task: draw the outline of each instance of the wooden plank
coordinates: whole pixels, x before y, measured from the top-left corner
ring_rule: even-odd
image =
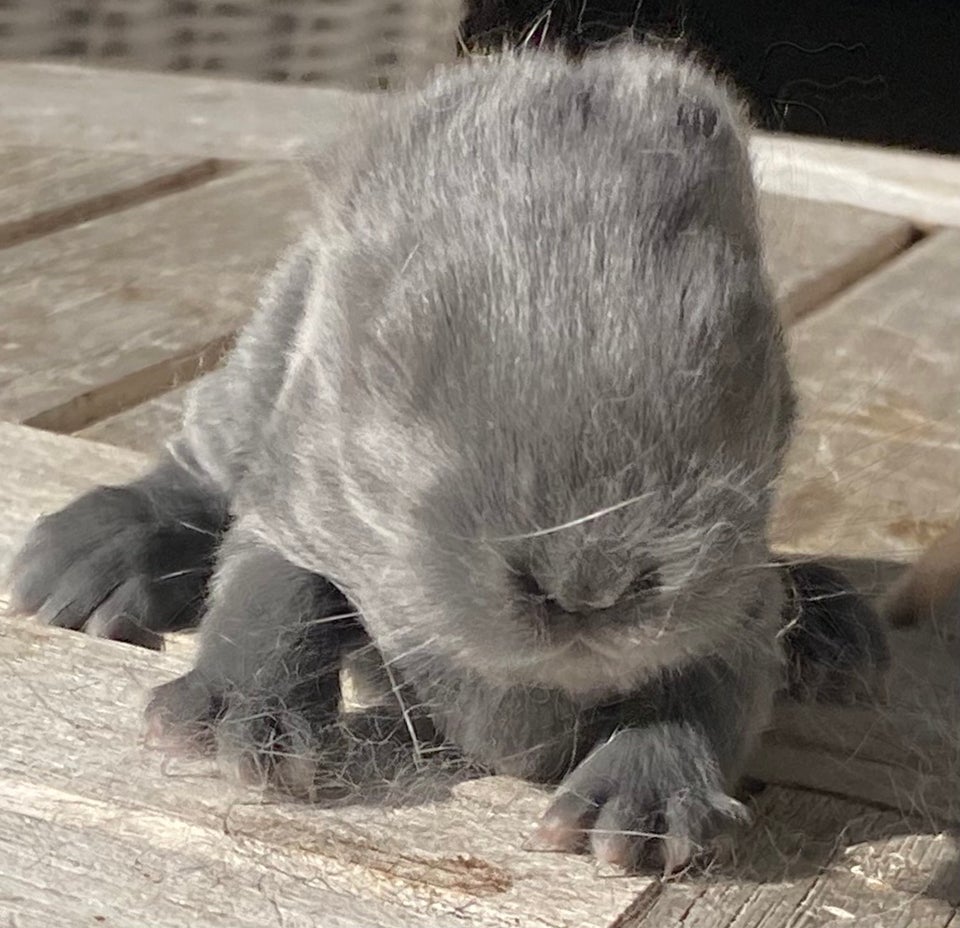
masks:
[[[106,418],[74,433],[75,437],[130,449],[151,455],[158,453],[170,438],[176,434],[180,427],[184,404],[189,385],[183,385],[120,413]]]
[[[186,823],[105,801],[97,803],[32,783],[20,784],[0,776],[0,910],[17,928],[64,928],[101,924],[129,928],[145,925],[174,928],[193,922],[214,928],[260,928],[264,925],[315,925],[315,913],[322,911],[323,925],[333,928],[391,925],[410,928],[423,923],[419,917],[386,900],[368,901],[331,889],[322,871],[305,854],[295,858],[248,845],[238,850],[239,842],[221,830],[193,827]]]
[[[272,917],[304,918],[313,906],[321,906],[334,925],[375,924],[378,912],[412,926],[410,915],[386,900],[353,900],[343,888],[350,875],[333,864],[312,852],[289,853],[233,829],[231,805],[256,801],[252,795],[231,789],[204,770],[170,770],[138,745],[138,709],[143,687],[180,669],[172,657],[147,662],[139,652],[91,641],[83,648],[68,637],[20,621],[4,627],[2,662],[10,687],[2,698],[5,718],[21,718],[0,764],[0,812],[15,828],[7,832],[0,890],[18,909],[37,919],[51,913],[62,918],[91,907],[120,915],[122,925],[152,924],[155,904],[167,923],[176,924],[176,910],[215,913],[223,925],[233,918],[246,925],[276,906]],[[67,662],[56,669],[43,666],[47,658]],[[111,711],[104,683],[114,688],[114,706]],[[285,893],[293,882],[302,884],[291,900]],[[35,743],[24,724],[29,717],[38,737]]]
[[[924,227],[960,225],[960,157],[794,136],[755,132],[751,145],[757,181],[765,191],[807,199],[840,203],[899,216]]]
[[[889,632],[892,655],[887,702],[877,705],[840,706],[783,704],[775,712],[773,729],[764,735],[748,766],[751,775],[762,781],[822,790],[864,801],[923,818],[932,828],[960,824],[960,635],[927,627]]]
[[[927,829],[922,822],[829,796],[780,788],[768,788],[751,803],[755,820],[728,853],[711,868],[705,879],[662,884],[617,924],[617,928],[719,928],[836,926],[845,922],[877,928],[944,928],[954,915],[960,895],[960,850],[955,839]]]
[[[168,761],[140,745],[140,712],[145,690],[187,667],[171,655],[156,655],[19,621],[3,620],[2,660],[6,682],[0,703],[4,718],[17,719],[0,760],[0,812],[23,822],[13,834],[21,867],[47,850],[51,873],[72,863],[83,879],[55,882],[56,892],[39,898],[62,914],[89,903],[85,890],[97,873],[116,864],[118,844],[125,846],[129,862],[113,879],[133,876],[130,865],[146,867],[154,884],[177,884],[180,871],[208,870],[208,877],[177,885],[180,906],[205,912],[212,875],[218,878],[212,908],[248,904],[240,913],[247,924],[268,901],[248,891],[260,882],[250,877],[275,873],[307,884],[292,898],[271,892],[287,917],[304,919],[319,909],[334,924],[414,924],[428,912],[441,924],[456,917],[464,925],[601,926],[608,924],[650,880],[642,877],[603,882],[585,857],[524,853],[519,847],[548,800],[545,792],[516,781],[464,783],[454,792],[435,790],[412,804],[371,808],[363,801],[331,808],[268,800],[221,780],[210,761],[197,760]],[[149,894],[129,892],[118,901],[132,907],[125,924],[151,924]],[[71,860],[55,842],[80,829],[89,836],[83,860]],[[33,871],[13,868],[17,858],[0,862],[0,894],[11,893],[4,879],[36,881]],[[50,841],[41,849],[35,844],[38,829]]]
[[[93,132],[97,144],[110,148],[120,138],[120,149],[169,151],[163,140],[177,140],[177,151],[288,157],[309,138],[318,144],[340,131],[335,127],[357,97],[337,91],[268,87],[240,82],[157,75],[124,75],[68,66],[0,65],[0,86],[12,87],[1,103],[7,133],[18,140],[35,119],[62,117],[64,105],[76,115],[69,121],[56,118],[57,144],[79,144],[70,133],[77,129]],[[103,353],[89,355],[83,372],[63,364],[56,334],[50,355],[31,350],[32,361],[42,360],[46,368],[40,376],[22,377],[23,357],[6,364],[4,355],[25,353],[21,340],[8,337],[0,358],[0,415],[63,431],[75,430],[168,388],[176,378],[190,379],[200,366],[214,364],[224,345],[221,326],[205,343],[185,345],[162,334],[153,352],[124,351],[122,376],[107,383],[97,382],[105,373],[88,370],[107,359],[117,340],[116,315],[110,314],[111,331],[104,334]],[[763,210],[770,241],[768,249],[772,276],[786,315],[793,319],[902,247],[911,233],[908,224],[873,214],[829,205],[816,206],[786,198],[763,198]],[[102,223],[62,246],[68,257],[75,248],[87,263],[101,264],[91,240],[102,234],[107,248],[120,226],[109,230]],[[64,185],[77,179],[67,170],[72,154],[52,156],[49,166],[51,190],[62,170]],[[152,221],[144,211],[135,211],[135,217],[124,217],[130,242],[143,237],[139,224]],[[25,109],[23,92],[40,92],[45,86],[51,97],[42,105]],[[184,224],[190,228],[190,209],[206,209],[205,197],[183,200]],[[173,277],[177,269],[167,261],[168,249],[157,248],[158,264]],[[248,148],[250,128],[259,126],[254,138],[271,140],[268,148]],[[203,141],[185,142],[183,126],[195,126]],[[56,225],[73,215],[68,211],[45,216]],[[220,162],[206,162],[195,170],[226,170]],[[129,441],[132,436],[120,422],[116,440]],[[53,281],[79,269],[59,266]],[[52,286],[45,275],[39,296],[43,300]],[[240,229],[250,238],[252,210]],[[85,295],[91,296],[89,282],[70,291]],[[58,307],[55,314],[60,321],[73,318]],[[49,253],[61,248],[61,238],[50,242]],[[147,136],[138,134],[149,113]],[[229,204],[220,204],[219,215],[229,211]],[[206,197],[210,198],[223,188],[218,184]],[[10,284],[10,277],[0,279],[0,287]],[[127,303],[139,314],[141,305]],[[103,298],[104,312],[112,301]]]
[[[83,150],[246,160],[297,158],[305,145],[322,145],[337,136],[348,123],[359,94],[349,91],[309,86],[293,86],[201,76],[126,72],[72,65],[0,62],[0,123],[7,144]]]
[[[762,193],[759,202],[766,247],[766,262],[782,318],[788,325],[892,257],[910,242],[914,234],[912,225],[903,219],[834,203],[826,203]]]
[[[260,801],[254,793],[226,785],[205,761],[168,762],[140,746],[140,711],[146,688],[186,669],[182,656],[157,654],[40,626],[28,620],[0,620],[0,651],[5,683],[0,694],[0,717],[10,720],[0,761],[0,814],[21,823],[0,847],[0,898],[13,898],[37,925],[48,915],[110,908],[102,891],[90,891],[102,871],[135,889],[121,893],[115,907],[130,906],[121,924],[150,924],[156,885],[176,887],[177,904],[195,911],[238,912],[237,924],[251,923],[269,902],[287,918],[309,924],[316,911],[324,912],[324,924],[421,924],[425,916],[440,924],[582,928],[608,925],[651,880],[639,877],[603,881],[587,858],[522,852],[519,847],[548,800],[547,794],[527,784],[503,779],[460,784],[451,794],[372,811],[362,804],[328,808]],[[137,471],[144,459],[135,453],[0,422],[0,456],[6,464],[0,483],[0,573],[6,570],[12,550],[31,521],[95,482],[121,480]],[[264,878],[263,899],[251,892],[257,871]],[[150,874],[149,894],[135,870],[140,865]],[[81,828],[87,837],[83,856],[76,853]],[[301,891],[288,897],[285,887],[302,880]],[[210,872],[182,882],[179,873]],[[78,875],[71,880],[58,877],[67,867]],[[160,907],[169,925],[176,910]]]
[[[960,517],[960,357],[956,346],[960,345],[960,232],[945,231],[929,237],[790,331],[791,351],[802,403],[802,424],[788,460],[774,527],[774,538],[783,548],[851,556],[911,559]]]
[[[790,454],[775,519],[774,538],[782,550],[909,561],[960,515],[960,315],[956,295],[960,289],[960,232],[944,231],[929,238],[791,330],[791,348],[804,411],[800,432]],[[889,705],[880,708],[782,707],[773,731],[751,767],[759,778],[832,790],[902,809],[914,808],[933,816],[960,822],[960,624],[955,621],[893,631]]]
[[[168,156],[163,157],[109,153],[91,153],[54,149],[5,147],[0,150],[0,247],[5,247],[62,229],[171,192],[201,183],[229,169],[227,163],[212,159],[199,160]]]
[[[251,312],[263,278],[286,243],[293,240],[306,220],[305,180],[300,171],[291,165],[246,167],[232,175],[38,240],[6,249],[0,272],[0,418],[71,432],[151,397],[217,362],[235,330]]]

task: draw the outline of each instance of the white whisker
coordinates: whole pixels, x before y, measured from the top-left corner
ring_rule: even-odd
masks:
[[[561,524],[527,533],[502,536],[486,537],[482,540],[489,542],[500,542],[517,541],[541,537],[575,527],[597,519],[635,504],[650,497],[649,493],[642,494],[600,509],[581,517]]]

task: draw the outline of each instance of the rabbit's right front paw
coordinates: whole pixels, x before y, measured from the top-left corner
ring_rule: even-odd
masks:
[[[128,487],[96,487],[61,510],[37,521],[11,567],[12,607],[16,613],[34,613],[46,624],[157,649],[162,645],[161,633],[195,625],[201,610],[219,536],[218,526],[201,514],[191,520],[160,517],[152,499]]]

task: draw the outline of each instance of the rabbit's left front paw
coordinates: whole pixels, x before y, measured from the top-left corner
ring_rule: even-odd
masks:
[[[669,874],[685,866],[724,820],[746,820],[746,808],[728,795],[712,748],[703,734],[690,725],[667,723],[619,731],[597,748],[567,777],[540,823],[530,845],[534,848],[567,851],[579,850],[587,842],[596,860],[628,869],[653,862]]]

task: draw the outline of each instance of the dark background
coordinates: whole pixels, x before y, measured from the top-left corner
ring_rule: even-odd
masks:
[[[535,40],[558,41],[575,52],[630,31],[639,37],[678,38],[733,78],[750,102],[755,120],[766,129],[960,154],[960,0],[800,0],[762,3],[755,0],[558,0],[469,0],[469,14],[463,28],[468,44],[498,46],[506,37],[514,41],[532,33]]]

